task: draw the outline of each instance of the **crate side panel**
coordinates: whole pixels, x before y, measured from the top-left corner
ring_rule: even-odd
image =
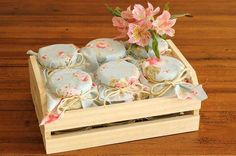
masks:
[[[35,66],[32,64],[34,64],[33,59],[34,58],[30,57],[29,62],[29,70],[30,84],[31,94],[32,98],[35,108],[38,120],[39,120],[39,122],[42,120],[43,116],[43,111],[41,105],[41,96],[38,84],[38,80],[37,82],[36,77],[39,77],[35,75]]]
[[[85,132],[75,132],[71,134],[66,134],[62,135],[54,136],[50,139],[47,140],[47,153],[53,153],[66,151],[78,149],[82,149],[92,147],[111,144],[124,142],[136,140],[149,138],[162,136],[180,133],[186,132],[195,131],[199,129],[199,116],[189,115],[185,116],[173,117],[171,118],[158,120],[154,121],[150,121],[141,123],[137,123],[112,127],[104,128],[96,130],[93,130]]]
[[[99,107],[80,110],[70,111],[66,112],[64,116],[60,121],[45,125],[47,130],[54,131],[75,128],[88,126],[114,122],[128,120],[141,118],[155,116],[170,114],[200,109],[201,103],[197,100],[182,100],[174,98],[156,98],[152,99],[136,101],[129,103],[124,103],[106,106],[106,107],[101,106]]]
[[[29,61],[29,72],[30,84],[31,94],[37,117],[39,123],[42,120],[43,116],[43,111],[41,105],[42,107],[41,101],[42,103],[41,97],[42,99],[42,94],[40,94],[39,88],[36,78],[37,76],[35,74],[35,70],[34,72],[35,66],[33,65],[34,63],[35,62],[31,60],[34,58],[30,58]],[[45,130],[44,126],[40,126],[40,130],[43,140],[45,146],[46,141],[46,137],[50,136],[49,134],[45,132]]]
[[[173,52],[174,57],[175,57],[182,61],[186,67],[190,70],[191,77],[193,82],[193,84],[198,85],[198,79],[196,73],[194,69],[191,65],[183,55],[181,52],[171,40],[167,40],[168,43]]]

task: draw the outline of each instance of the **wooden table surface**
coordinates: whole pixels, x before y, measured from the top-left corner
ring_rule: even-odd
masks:
[[[40,47],[56,43],[73,43],[81,47],[85,45],[91,39],[103,37],[114,37],[117,33],[116,29],[112,27],[111,19],[112,17],[105,9],[104,4],[107,3],[113,6],[119,6],[124,9],[131,3],[140,3],[144,4],[147,2],[137,0],[128,2],[124,0],[69,0],[65,1],[61,0],[34,1],[30,0],[1,0],[0,3],[0,155],[5,154],[34,154],[39,155],[45,153],[29,89],[29,81],[27,59],[28,58],[25,54],[28,49],[36,50]],[[229,154],[236,155],[236,45],[236,0],[180,0],[176,1],[172,0],[168,0],[171,6],[171,13],[191,12],[195,18],[182,18],[178,20],[175,27],[176,31],[176,35],[173,40],[196,70],[200,81],[208,94],[209,99],[203,102],[201,113],[200,131],[196,132],[157,138],[99,147],[88,149],[62,153],[72,155],[78,154],[83,155],[143,155],[166,154]],[[154,4],[162,6],[167,1],[161,0],[150,1]]]

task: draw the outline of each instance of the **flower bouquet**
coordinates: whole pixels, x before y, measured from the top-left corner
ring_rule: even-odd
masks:
[[[155,53],[155,57],[159,59],[160,57],[160,53],[164,53],[168,50],[168,46],[165,40],[166,40],[167,36],[173,37],[176,31],[172,28],[175,24],[178,17],[193,17],[188,13],[171,15],[169,11],[169,4],[165,4],[164,10],[160,14],[160,7],[154,8],[152,4],[148,2],[148,7],[146,8],[140,4],[135,4],[132,10],[130,5],[127,10],[123,11],[118,7],[114,9],[108,6],[107,7],[114,17],[112,18],[113,26],[117,28],[120,33],[121,34],[115,38],[124,38],[128,37],[128,43],[130,43],[130,50],[135,47],[139,46],[145,48],[146,52],[152,51]]]

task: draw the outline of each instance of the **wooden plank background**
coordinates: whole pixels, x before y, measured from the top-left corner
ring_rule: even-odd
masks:
[[[104,4],[106,3],[112,6],[119,6],[124,9],[130,4],[138,3],[145,4],[144,0],[127,1],[123,0],[52,0],[39,1],[25,0],[1,0],[0,3],[0,155],[5,154],[37,154],[37,155],[45,153],[29,89],[29,81],[26,51],[29,49],[36,50],[40,47],[56,43],[73,43],[79,46],[83,46],[90,40],[94,38],[115,36],[118,32],[112,27],[111,20],[111,16],[106,10]],[[138,155],[171,154],[229,154],[236,155],[236,74],[236,0],[169,0],[171,7],[171,13],[191,12],[195,18],[184,18],[178,19],[176,26],[176,35],[173,40],[196,70],[200,81],[209,95],[209,99],[203,103],[201,113],[201,121],[200,130],[197,132],[131,142],[88,149],[64,153],[72,155],[78,154],[83,155]],[[162,6],[167,1],[161,0],[150,1],[154,4]]]

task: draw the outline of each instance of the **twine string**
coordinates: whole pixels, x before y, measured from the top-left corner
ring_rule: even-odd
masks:
[[[173,87],[174,87],[178,84],[182,82],[183,80],[187,78],[188,69],[186,67],[175,79],[167,81],[162,81],[164,82],[154,84],[151,88],[151,94],[155,96],[159,96],[158,97],[162,96],[166,93]],[[155,89],[161,86],[164,85],[164,87],[162,89],[158,90]]]
[[[109,99],[118,95],[128,93],[136,95],[138,95],[142,93],[147,94],[151,94],[147,91],[145,91],[146,86],[142,85],[144,84],[138,83],[134,83],[136,84],[129,85],[125,87],[109,87],[104,90],[104,98],[103,105],[106,106],[106,102],[109,102],[110,104],[110,100]],[[104,86],[108,87],[105,85],[104,85]]]
[[[37,56],[39,54],[31,50],[29,50],[25,53],[29,55],[33,55]]]
[[[78,96],[66,97],[62,97],[59,102],[48,115],[44,117],[40,124],[41,125],[43,125],[54,121],[59,119],[65,112],[66,111],[72,106],[78,102],[82,105],[82,100],[87,99],[85,100],[90,100],[94,101],[95,100],[98,98],[98,92],[93,90],[89,90],[89,91],[85,93]],[[89,98],[85,96],[92,93],[95,93],[95,96]],[[68,100],[72,100],[71,101],[67,103]],[[51,119],[51,117],[53,118],[55,119]]]
[[[85,93],[80,95],[79,95],[68,97],[62,97],[61,101],[62,100],[59,104],[58,103],[57,110],[59,113],[62,110],[61,114],[62,113],[63,113],[67,110],[72,106],[78,102],[82,105],[82,100],[89,100],[93,101],[97,99],[98,97],[98,92],[94,90],[90,90]],[[93,97],[87,97],[88,94],[92,94],[92,92],[95,96]],[[68,101],[70,102],[67,102]]]

